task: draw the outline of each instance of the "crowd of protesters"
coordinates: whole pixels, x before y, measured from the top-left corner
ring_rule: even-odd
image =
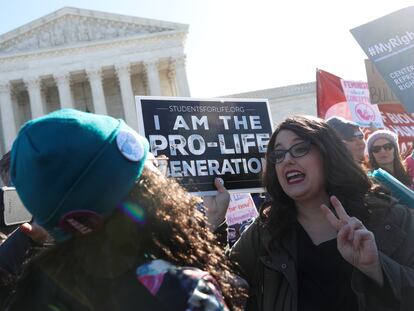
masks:
[[[204,208],[199,208],[201,199],[190,195],[174,180],[159,172],[149,157],[149,143],[121,120],[70,109],[64,109],[30,121],[21,128],[10,153],[5,157],[2,172],[3,184],[14,186],[25,206],[34,218],[34,222],[17,228],[0,247],[0,308],[6,310],[302,310],[411,310],[414,303],[414,225],[413,210],[402,204],[367,175],[368,170],[382,168],[411,188],[408,161],[401,161],[397,137],[388,131],[373,132],[366,142],[358,124],[336,117],[326,121],[314,117],[298,116],[287,118],[278,125],[268,144],[263,181],[267,197],[261,206],[259,216],[241,236],[233,247],[225,247],[225,215],[230,196],[218,177],[215,182],[218,192],[215,197],[204,198]]]
[[[352,155],[354,160],[367,170],[372,171],[380,168],[386,171],[407,187],[414,189],[414,152],[403,160],[400,153],[398,137],[395,133],[388,130],[377,130],[369,134],[365,142],[364,134],[358,124],[352,121],[339,117],[332,117],[325,121],[334,129],[343,141]]]

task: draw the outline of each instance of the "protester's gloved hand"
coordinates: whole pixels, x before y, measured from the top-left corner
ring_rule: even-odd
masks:
[[[205,208],[210,230],[213,231],[224,221],[227,210],[230,200],[230,194],[224,186],[224,181],[220,178],[215,178],[214,184],[218,191],[216,195],[214,196],[203,197]]]
[[[49,237],[49,236],[46,230],[39,225],[33,222],[32,224],[26,223],[22,224],[19,229],[27,236],[31,239],[36,243],[41,244],[46,241]]]

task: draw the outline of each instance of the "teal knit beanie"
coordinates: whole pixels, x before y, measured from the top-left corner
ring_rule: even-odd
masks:
[[[34,217],[35,221],[42,226],[58,241],[64,240],[73,235],[89,233],[102,223],[102,218],[111,214],[127,195],[142,172],[149,149],[148,142],[122,121],[108,116],[92,114],[70,109],[63,109],[26,123],[20,130],[12,148],[11,165],[11,180],[25,206]]]

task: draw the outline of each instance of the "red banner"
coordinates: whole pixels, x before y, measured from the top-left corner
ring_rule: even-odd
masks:
[[[399,103],[392,104],[379,104],[378,107],[381,113],[384,124],[386,128],[396,133],[399,138],[400,152],[403,157],[407,155],[413,150],[414,132],[414,118],[413,114],[407,113],[403,105]]]
[[[343,89],[341,83],[341,78],[322,70],[317,70],[317,111],[318,117],[325,119],[333,115],[341,116],[352,121],[352,116],[348,107]],[[409,154],[414,148],[414,113],[412,114],[406,112],[404,106],[399,103],[383,103],[378,105],[385,127],[397,134],[399,138],[400,152],[403,157]],[[366,132],[370,132],[368,128]]]
[[[346,102],[346,100],[341,83],[341,78],[334,75],[325,71],[318,69],[316,74],[317,94],[317,113],[318,117],[325,119],[326,113],[331,107],[339,103]]]

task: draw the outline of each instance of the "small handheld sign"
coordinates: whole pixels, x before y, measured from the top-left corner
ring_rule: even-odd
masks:
[[[32,221],[32,216],[27,210],[24,206],[19,197],[14,187],[2,187],[3,194],[4,208],[4,222],[6,226],[9,226],[23,223]]]

